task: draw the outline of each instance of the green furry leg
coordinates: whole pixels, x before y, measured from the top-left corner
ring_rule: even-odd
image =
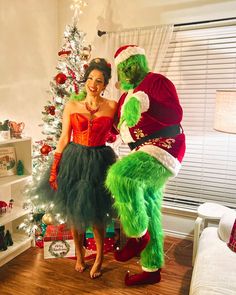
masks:
[[[115,199],[115,203],[114,205],[117,210],[125,233],[130,237],[138,237],[148,226],[149,218],[147,214],[147,207],[148,205],[145,199],[144,194],[146,187],[152,187],[157,189],[164,184],[164,179],[160,171],[166,171],[166,169],[153,157],[143,152],[134,152],[118,161],[110,167],[106,181],[106,185],[113,195]]]
[[[163,267],[164,261],[163,243],[164,237],[162,228],[161,211],[162,195],[163,193],[161,187],[158,191],[152,192],[148,190],[145,195],[145,198],[148,204],[147,214],[150,218],[149,221],[148,230],[150,234],[150,240],[147,246],[141,254],[141,265],[148,269],[155,269]]]
[[[145,201],[143,193],[143,181],[136,176],[134,169],[137,169],[139,161],[132,156],[134,155],[130,155],[112,165],[109,170],[106,181],[106,185],[113,195],[115,199],[114,207],[116,208],[122,225],[125,232],[127,236],[132,237],[138,236],[147,228],[148,224],[148,217],[146,213],[146,208]]]
[[[148,187],[145,192],[144,195],[147,206],[147,213],[149,220],[148,230],[150,234],[150,240],[147,246],[141,254],[141,265],[149,270],[154,269],[161,268],[164,263],[164,251],[163,247],[164,237],[162,226],[162,215],[161,210],[163,195],[163,188],[166,182],[171,175],[171,172],[164,167],[159,163],[156,168],[159,173],[159,177],[157,179],[157,185],[160,187]]]
[[[160,268],[163,264],[164,260],[163,249],[163,236],[161,218],[161,211],[162,193],[163,187],[168,178],[171,174],[164,166],[153,157],[144,152],[138,151],[131,154],[123,158],[111,166],[107,174],[106,185],[113,195],[115,199],[115,206],[118,212],[124,231],[128,237],[137,237],[147,228],[148,228],[151,238],[150,242],[141,255],[141,263],[143,267],[150,269]]]

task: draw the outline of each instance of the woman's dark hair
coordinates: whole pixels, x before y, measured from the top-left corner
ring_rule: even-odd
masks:
[[[95,69],[100,71],[102,72],[104,77],[104,82],[106,86],[109,82],[110,77],[111,79],[111,64],[110,64],[103,58],[93,58],[95,59],[91,60],[85,72],[84,77],[85,81],[87,80],[89,75],[91,71],[95,70]]]

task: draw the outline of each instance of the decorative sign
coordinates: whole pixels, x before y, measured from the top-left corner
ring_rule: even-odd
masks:
[[[0,177],[3,176],[8,176],[16,174],[16,161],[15,148],[13,147],[1,147],[0,150]]]
[[[74,241],[72,240],[55,240],[53,241],[44,241],[44,258],[46,259],[51,258],[55,258],[74,257],[75,255],[75,250]]]

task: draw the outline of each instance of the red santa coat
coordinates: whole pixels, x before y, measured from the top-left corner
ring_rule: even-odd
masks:
[[[172,82],[162,75],[155,73],[148,73],[144,79],[135,89],[125,93],[120,97],[118,108],[118,120],[122,115],[123,111],[123,107],[130,97],[134,96],[140,99],[142,115],[140,120],[135,126],[130,128],[126,126],[126,122],[123,122],[120,128],[121,139],[126,143],[135,142],[143,137],[151,134],[168,126],[180,124],[182,119],[183,113],[175,87]],[[178,174],[185,151],[185,136],[183,132],[174,137],[161,137],[149,140],[136,148],[136,150],[143,151],[153,156],[163,164],[168,169],[172,172],[175,177]]]

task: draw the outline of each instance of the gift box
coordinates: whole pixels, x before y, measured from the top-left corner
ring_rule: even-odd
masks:
[[[75,251],[75,247],[71,231],[65,224],[60,225],[48,225],[43,239],[44,257],[45,259],[54,258],[60,258],[64,257],[69,258],[76,259]],[[84,244],[85,248],[85,259],[93,259],[96,255],[96,245],[92,231],[93,230],[89,229],[86,231]],[[115,236],[114,223],[107,227],[106,234],[104,241],[104,254],[110,252],[114,251],[115,240]]]
[[[48,225],[46,231],[44,238],[44,257],[45,259],[52,258],[75,257],[75,247],[71,231],[65,224],[60,224],[62,225]]]
[[[96,245],[93,233],[91,229],[87,229],[85,237],[86,237],[85,244],[85,259],[91,259],[95,257],[96,255]],[[104,241],[104,254],[114,251],[115,237],[114,222],[108,226],[106,230],[106,235]]]
[[[114,226],[114,222],[112,222],[108,227],[107,225],[106,232],[106,238],[109,238],[114,237],[115,233]],[[86,234],[86,239],[89,238],[93,238],[93,236],[94,238],[92,229],[88,228],[90,229],[87,229]]]
[[[85,256],[85,259],[91,259],[96,257],[96,244],[94,238],[86,238]],[[107,238],[107,236],[104,240],[104,254],[108,253],[109,252],[113,252],[114,248],[114,238]]]

